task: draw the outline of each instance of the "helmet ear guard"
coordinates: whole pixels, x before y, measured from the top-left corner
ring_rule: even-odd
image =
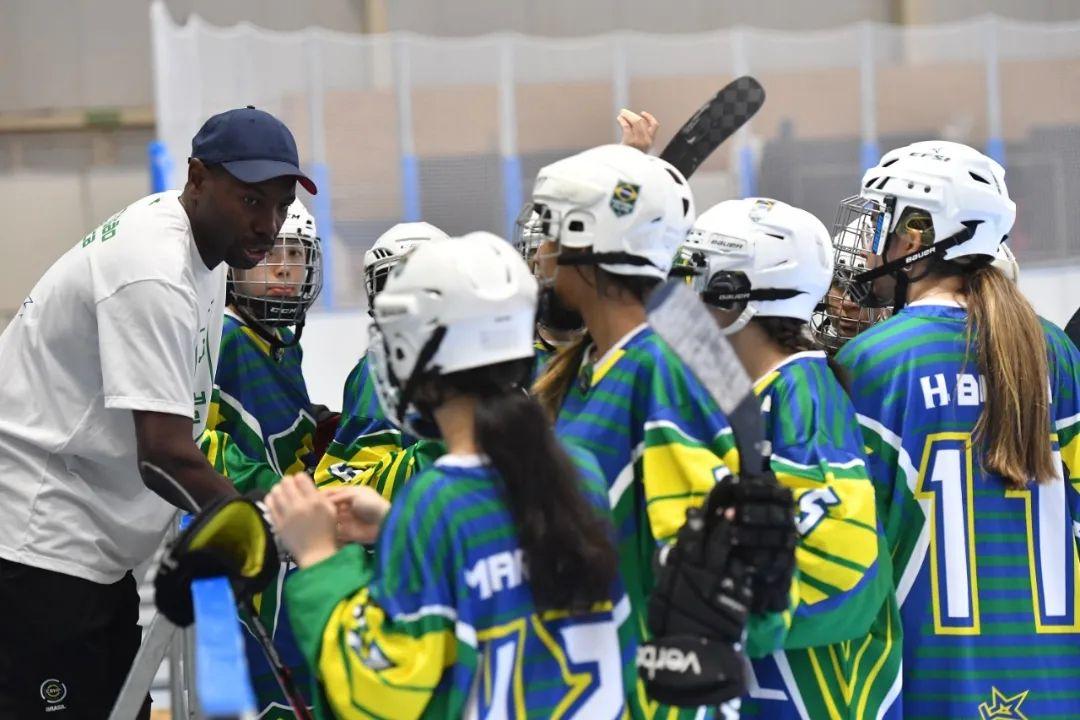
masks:
[[[749,280],[744,272],[721,271],[716,273],[708,280],[706,288],[701,294],[702,301],[709,305],[725,311],[744,311],[751,297],[751,288]]]

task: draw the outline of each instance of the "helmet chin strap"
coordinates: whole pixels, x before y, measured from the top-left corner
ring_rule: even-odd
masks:
[[[537,323],[546,330],[557,332],[583,332],[585,326],[583,317],[577,312],[564,305],[555,291],[553,285],[547,285],[541,289],[538,300],[537,315]]]
[[[749,303],[732,324],[722,329],[724,336],[731,336],[745,328],[757,313],[757,308]]]
[[[852,282],[868,287],[873,280],[890,274],[896,281],[893,299],[893,312],[899,312],[907,302],[907,294],[910,284],[926,277],[930,271],[929,266],[917,277],[911,277],[910,270],[919,261],[936,258],[943,259],[949,250],[971,239],[974,235],[981,220],[963,222],[964,229],[950,237],[883,264],[873,269],[864,271],[852,278]],[[891,236],[886,242],[882,252],[888,252],[888,248],[893,239]],[[872,289],[866,296],[873,296]]]
[[[296,346],[300,341],[303,331],[306,317],[295,324],[292,338],[288,341],[283,341],[274,329],[265,325],[254,317],[244,304],[234,300],[233,306],[237,313],[245,322],[259,337],[270,345],[271,352],[275,354],[282,350]]]
[[[409,420],[407,411],[414,395],[422,380],[431,372],[438,372],[438,367],[427,367],[436,354],[447,331],[446,325],[438,325],[419,352],[411,374],[401,387],[398,406],[396,412],[400,425],[416,436],[431,439],[438,439],[439,433],[432,414],[417,404],[412,403],[420,411],[423,427]],[[391,374],[392,381],[397,379]]]

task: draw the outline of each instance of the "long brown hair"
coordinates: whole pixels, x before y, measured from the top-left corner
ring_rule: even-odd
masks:
[[[1039,483],[1049,482],[1058,476],[1050,446],[1051,427],[1048,364],[1045,335],[1039,319],[1031,305],[1014,284],[991,264],[964,273],[968,309],[966,336],[968,357],[974,344],[978,367],[986,384],[983,408],[973,434],[973,441],[986,448],[983,458],[984,467],[1002,476],[1012,488],[1023,489],[1032,479]]]
[[[551,422],[555,421],[567,393],[581,366],[587,349],[591,343],[591,339],[587,334],[578,337],[569,344],[559,348],[546,365],[543,372],[534,382],[531,392],[543,409]]]
[[[575,379],[585,358],[585,354],[591,343],[591,337],[586,333],[567,345],[559,349],[533,384],[531,392],[545,410],[552,422],[556,419],[571,385]],[[639,276],[626,276],[610,273],[599,267],[595,267],[596,289],[599,294],[627,293],[643,304],[649,293],[661,282],[657,278]]]

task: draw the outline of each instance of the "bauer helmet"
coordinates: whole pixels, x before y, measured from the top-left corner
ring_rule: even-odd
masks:
[[[461,371],[534,356],[533,334],[538,286],[526,263],[508,242],[489,233],[475,233],[470,236],[420,244],[397,264],[374,300],[369,345],[371,368],[379,401],[389,420],[420,438],[438,436],[423,408],[415,407],[415,393],[424,380]],[[523,364],[522,384],[527,381],[529,363]]]
[[[915,279],[907,277],[907,269],[923,259],[936,258],[961,266],[978,267],[991,261],[1013,225],[1016,212],[1015,204],[1009,197],[1001,165],[985,155],[963,144],[944,141],[924,141],[887,152],[877,164],[863,175],[861,194],[842,201],[835,229],[844,228],[860,217],[865,217],[868,229],[867,248],[872,255],[884,256],[890,240],[898,230],[917,229],[927,242],[926,247],[878,266],[859,275],[856,281],[865,284],[883,275],[893,275],[898,279],[893,308],[900,308],[906,300],[906,283]],[[883,304],[888,301],[865,289],[853,289],[852,297],[861,297],[864,304]],[[837,252],[845,251],[837,244]]]
[[[390,272],[410,250],[420,243],[432,240],[440,240],[448,238],[447,234],[438,228],[426,222],[407,222],[394,225],[381,235],[364,255],[363,259],[366,297],[370,314],[373,307],[374,298],[382,289]]]
[[[810,213],[782,202],[765,198],[722,201],[699,216],[680,252],[680,270],[691,269],[690,283],[708,305],[725,310],[741,310],[739,317],[723,331],[734,335],[754,317],[786,317],[808,322],[829,286],[833,273],[833,251],[831,239],[824,225]]]

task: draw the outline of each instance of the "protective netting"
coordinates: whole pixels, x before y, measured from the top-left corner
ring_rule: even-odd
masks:
[[[361,256],[380,232],[399,220],[425,219],[454,234],[480,229],[505,234],[539,167],[570,152],[619,138],[614,116],[620,107],[650,110],[662,120],[659,145],[708,97],[737,74],[755,74],[767,90],[767,102],[756,119],[704,164],[692,181],[701,208],[744,190],[802,205],[831,225],[838,201],[856,190],[862,168],[888,148],[919,139],[940,138],[970,143],[1005,161],[1009,189],[1020,206],[1012,243],[1022,263],[1059,261],[1080,251],[1080,202],[1080,95],[1073,86],[1080,73],[1080,24],[1035,24],[990,17],[943,27],[899,27],[866,23],[817,32],[796,33],[747,29],[667,36],[626,33],[571,39],[544,39],[510,34],[446,40],[412,35],[355,36],[316,30],[282,34],[249,26],[214,28],[195,17],[178,27],[161,7],[153,12],[157,126],[172,160],[171,183],[180,185],[191,138],[206,116],[249,103],[279,115],[295,132],[303,160],[329,191],[312,204],[330,258],[325,299],[337,307],[363,304]]]

